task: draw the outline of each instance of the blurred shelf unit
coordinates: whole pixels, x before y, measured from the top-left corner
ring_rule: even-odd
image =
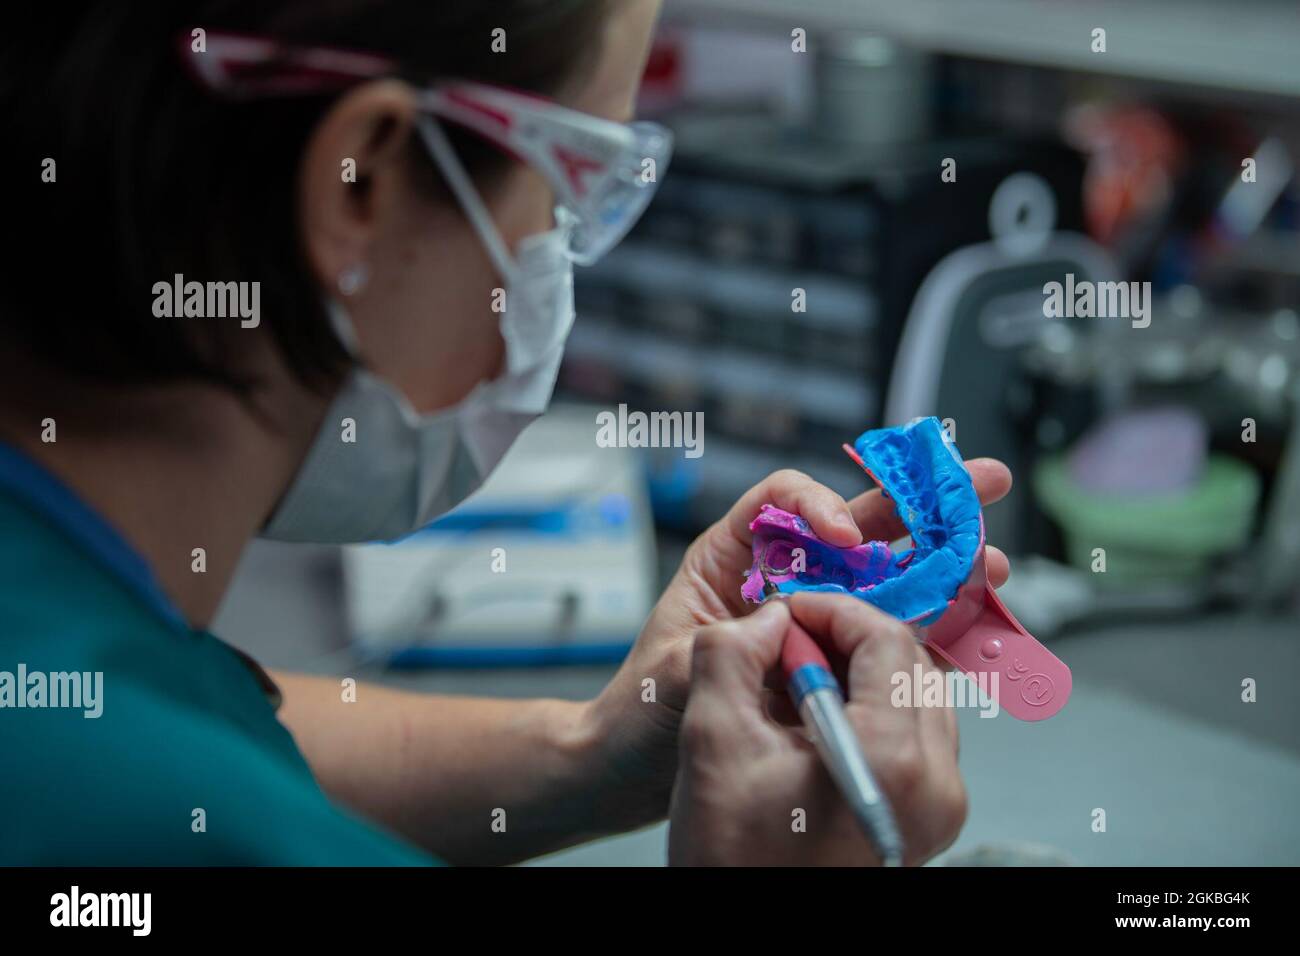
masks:
[[[975,58],[1288,97],[1300,97],[1300,5],[1293,0],[968,0],[819,0],[798,4],[785,0],[669,0],[666,11],[677,20],[738,27],[805,28],[811,37],[857,31],[882,35],[923,50]],[[1106,30],[1106,52],[1092,52],[1093,30]]]
[[[609,407],[625,402],[630,410],[704,412],[704,455],[687,460],[681,449],[660,449],[650,455],[652,496],[660,522],[692,527],[712,520],[761,477],[779,468],[797,467],[847,495],[863,491],[868,481],[840,449],[880,419],[886,380],[910,298],[928,270],[951,249],[987,238],[988,197],[1008,173],[1035,170],[1055,188],[1064,221],[1078,222],[1078,157],[1060,147],[984,139],[874,148],[823,142],[758,115],[694,112],[667,118],[678,136],[678,151],[660,193],[632,235],[600,265],[578,273],[578,317],[561,375],[562,393]],[[941,160],[959,157],[963,188],[938,188]]]

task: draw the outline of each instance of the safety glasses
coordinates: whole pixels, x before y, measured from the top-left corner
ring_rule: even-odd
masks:
[[[621,124],[566,108],[538,96],[479,83],[457,81],[442,83],[419,92],[422,111],[475,133],[540,172],[554,189],[558,205],[569,212],[570,255],[577,264],[591,265],[618,243],[637,222],[653,196],[672,156],[672,133],[663,126],[648,122]],[[199,83],[219,95],[235,98],[310,95],[343,88],[360,81],[398,75],[398,63],[384,56],[332,48],[287,46],[271,39],[240,34],[207,32],[205,51],[196,52],[188,32],[179,38],[183,60]]]

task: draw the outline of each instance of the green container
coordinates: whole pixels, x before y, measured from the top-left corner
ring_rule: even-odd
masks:
[[[1200,481],[1188,491],[1165,495],[1101,495],[1085,491],[1069,477],[1064,454],[1040,461],[1033,474],[1033,485],[1042,509],[1062,526],[1069,561],[1074,566],[1092,572],[1095,548],[1105,549],[1105,573],[1096,575],[1098,585],[1117,588],[1140,588],[1156,583],[1187,583],[1210,574],[1215,558],[1243,547],[1250,536],[1261,488],[1257,474],[1242,462],[1226,456],[1211,455]]]

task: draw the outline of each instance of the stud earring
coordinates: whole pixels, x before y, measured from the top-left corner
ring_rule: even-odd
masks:
[[[345,269],[340,275],[337,281],[339,291],[345,296],[351,296],[360,291],[365,285],[369,276],[368,267],[363,263],[358,263]]]

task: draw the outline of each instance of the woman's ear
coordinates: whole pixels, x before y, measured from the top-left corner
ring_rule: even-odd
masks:
[[[347,290],[350,277],[363,274],[369,269],[368,255],[385,226],[384,217],[392,214],[392,204],[385,200],[400,194],[404,148],[412,132],[417,110],[416,94],[407,83],[390,79],[370,82],[349,91],[329,108],[311,133],[304,151],[299,172],[299,225],[309,265],[320,286],[332,293]]]

